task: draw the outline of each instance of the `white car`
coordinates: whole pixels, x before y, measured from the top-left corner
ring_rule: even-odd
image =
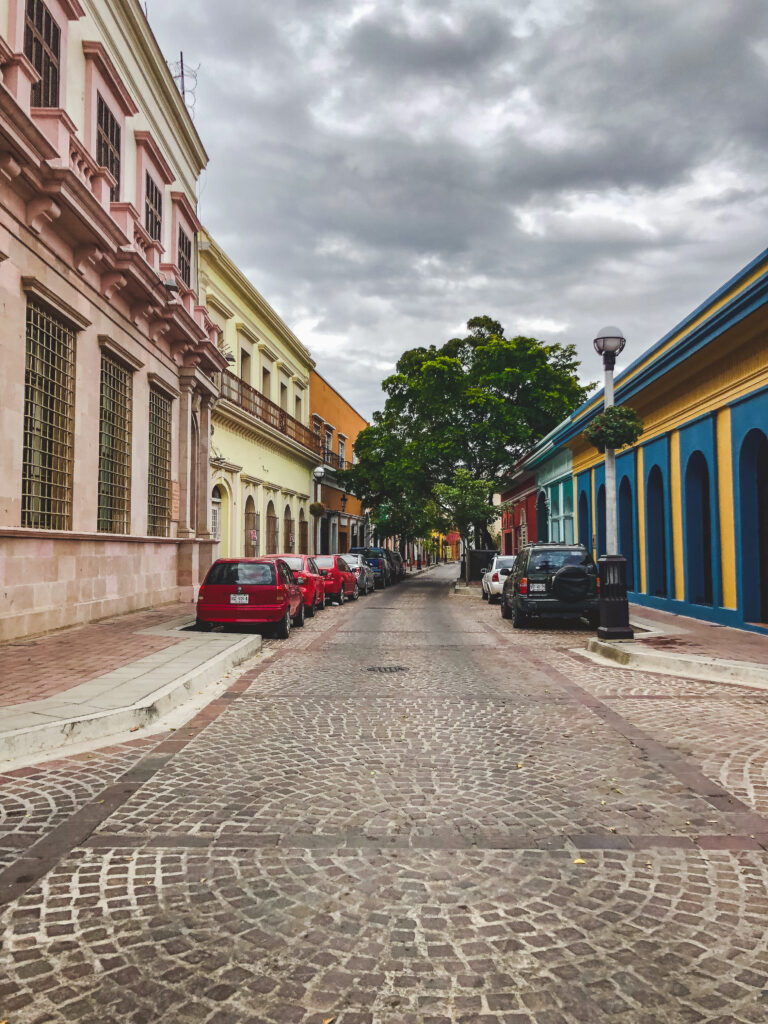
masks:
[[[505,579],[514,567],[516,559],[515,555],[496,555],[481,580],[482,599],[495,604],[500,598]]]

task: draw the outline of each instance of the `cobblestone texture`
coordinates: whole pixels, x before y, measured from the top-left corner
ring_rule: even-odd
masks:
[[[317,617],[283,643],[270,641],[240,682],[183,730],[151,744],[108,750],[9,777],[39,817],[37,836],[75,811],[109,805],[80,846],[64,842],[50,871],[6,906],[0,918],[0,1016],[11,1024],[203,1022],[213,1024],[428,1024],[762,1022],[768,1020],[768,878],[767,700],[752,691],[596,666],[576,652],[584,630],[516,631],[480,600],[449,597],[444,569]],[[4,777],[0,801],[19,826],[15,798]],[[366,670],[395,664],[408,671],[388,674]],[[120,771],[132,782],[115,796]]]

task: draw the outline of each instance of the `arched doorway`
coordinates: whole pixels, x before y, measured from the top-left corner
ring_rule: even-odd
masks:
[[[546,543],[549,539],[549,526],[547,502],[545,492],[541,491],[538,496],[537,501],[537,541]]]
[[[246,500],[244,516],[244,551],[245,557],[257,557],[260,553],[260,541],[258,515],[253,497],[249,495]]]
[[[742,609],[744,620],[750,622],[768,623],[768,438],[762,430],[755,428],[748,433],[741,447],[739,463],[739,479],[741,514],[741,571]]]
[[[299,554],[309,554],[309,527],[303,507],[299,512]]]
[[[279,520],[276,514],[273,502],[269,501],[267,506],[266,515],[266,538],[267,554],[275,554],[279,553]]]
[[[211,513],[210,517],[211,521],[211,534],[215,540],[221,541],[222,531],[222,496],[221,489],[217,484],[212,488],[211,497]]]
[[[284,549],[286,553],[293,553],[295,542],[294,533],[294,521],[292,517],[292,512],[290,506],[286,504],[284,512]]]
[[[605,486],[601,484],[597,493],[597,554],[598,558],[606,553],[607,548],[606,541],[606,495]]]
[[[665,514],[664,483],[660,468],[654,464],[648,476],[646,501],[647,535],[648,593],[653,596],[667,597],[667,568]]]
[[[712,545],[710,495],[710,478],[706,459],[701,451],[695,451],[689,458],[685,475],[685,492],[686,512],[685,523],[687,600],[694,604],[709,605],[713,604]]]
[[[618,516],[619,551],[626,560],[626,583],[629,590],[635,590],[634,569],[634,516],[632,488],[628,478],[624,476],[619,487]]]
[[[586,493],[582,491],[579,497],[578,510],[578,519],[579,541],[588,551],[591,551],[591,526],[589,512],[589,505]]]

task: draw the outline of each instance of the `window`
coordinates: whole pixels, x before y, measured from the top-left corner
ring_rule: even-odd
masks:
[[[108,533],[130,533],[131,441],[131,420],[132,374],[112,358],[102,354],[100,408],[98,501],[97,529]]]
[[[325,439],[325,450],[326,454],[330,454],[332,451],[332,443],[333,435],[332,431],[326,430]]]
[[[271,399],[271,377],[270,370],[264,366],[262,369],[262,393],[266,398]]]
[[[24,53],[40,76],[40,80],[33,85],[31,93],[31,106],[36,107],[59,107],[60,49],[60,29],[47,7],[41,0],[26,0],[26,10],[24,44]]]
[[[171,400],[154,388],[150,388],[149,405],[149,456],[148,479],[148,535],[165,537],[169,535],[170,519],[171,422]]]
[[[294,416],[297,421],[302,422],[302,400],[300,396],[296,396],[294,402]]]
[[[340,462],[343,462],[345,458],[345,439],[339,437],[338,442],[338,454]]]
[[[191,285],[192,253],[192,242],[190,238],[180,226],[178,236],[178,268],[183,281],[189,288]]]
[[[146,176],[145,201],[145,227],[151,238],[156,241],[160,241],[162,225],[162,195],[159,188],[147,171]]]
[[[280,407],[283,411],[287,411],[288,397],[288,389],[287,385],[281,382],[280,385]]]
[[[250,354],[243,349],[240,350],[240,362],[241,370],[240,375],[242,380],[249,384],[251,379],[251,359]]]
[[[276,581],[275,569],[271,563],[221,562],[213,565],[210,569],[205,580],[205,585],[235,585],[239,584],[252,585],[274,585]]]
[[[70,529],[72,500],[74,376],[75,334],[69,325],[50,310],[31,299],[27,306],[24,424],[22,481],[22,526],[43,529]]]
[[[221,491],[218,485],[213,487],[212,491],[211,506],[211,533],[216,540],[221,540],[221,510],[222,504],[221,495]]]
[[[111,200],[116,203],[119,199],[121,141],[121,132],[119,124],[101,95],[97,93],[97,162],[102,166],[108,169],[116,181],[116,185],[111,191]]]

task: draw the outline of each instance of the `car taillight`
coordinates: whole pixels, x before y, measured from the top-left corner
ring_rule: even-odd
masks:
[[[276,601],[280,602],[281,601],[285,600],[286,596],[286,592],[284,587],[277,587],[275,593]]]
[[[204,601],[206,597],[204,588],[202,585],[199,590],[198,599],[200,601]]]
[[[527,578],[521,578],[520,582],[519,580],[518,590],[521,595],[527,595],[528,591],[528,582]]]
[[[597,592],[599,595],[600,591],[600,578],[598,574],[596,577],[596,582]]]
[[[498,582],[499,580],[499,576],[498,572],[494,572],[492,575],[492,582]]]

